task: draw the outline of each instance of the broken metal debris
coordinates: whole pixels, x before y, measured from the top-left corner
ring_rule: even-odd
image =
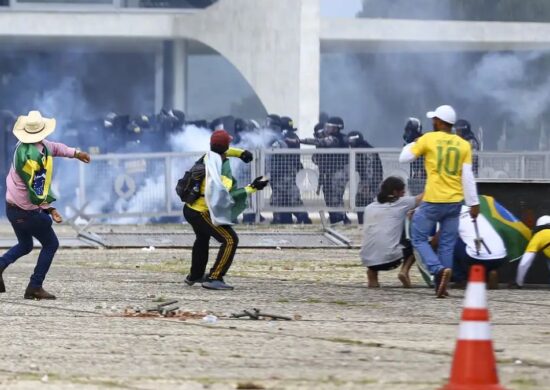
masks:
[[[254,308],[251,310],[244,310],[240,313],[232,313],[230,318],[242,318],[247,317],[253,320],[282,320],[289,321],[293,320],[290,317],[273,314],[263,313],[258,309]]]
[[[178,300],[167,300],[167,301],[159,303],[152,307],[146,309],[129,307],[125,309],[123,316],[125,317],[152,318],[164,317],[175,318],[183,320],[190,319],[199,319],[204,317],[205,313],[203,312],[194,312],[181,310],[178,304]]]

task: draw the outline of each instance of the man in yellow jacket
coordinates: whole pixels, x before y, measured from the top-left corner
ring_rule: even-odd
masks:
[[[246,208],[247,196],[259,190],[264,189],[268,182],[260,177],[255,179],[251,184],[244,187],[238,187],[237,182],[232,174],[228,155],[235,156],[235,150],[228,147],[233,138],[224,130],[217,130],[212,134],[210,142],[210,152],[203,156],[206,174],[200,185],[200,197],[195,201],[189,204],[185,204],[183,213],[187,222],[191,224],[196,235],[196,239],[192,251],[192,263],[190,273],[185,280],[186,284],[191,285],[202,281],[202,287],[215,290],[232,290],[233,287],[224,282],[224,278],[233,261],[238,244],[238,237],[231,225],[233,220]],[[208,261],[209,245],[211,236],[221,243],[216,260],[209,273],[205,277],[205,272]]]

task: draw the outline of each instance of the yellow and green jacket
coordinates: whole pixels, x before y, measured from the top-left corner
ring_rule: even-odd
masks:
[[[237,181],[232,174],[230,162],[227,157],[240,157],[243,151],[242,149],[234,148],[229,148],[228,150],[222,158],[222,164],[221,175],[222,183],[229,192],[235,203],[232,209],[232,219],[236,219],[247,207],[247,203],[248,195],[257,191],[250,186],[240,187],[239,189]],[[200,190],[201,196],[196,201],[191,204],[186,204],[192,209],[199,212],[208,212],[209,210],[204,196],[206,187],[206,176],[201,183]]]

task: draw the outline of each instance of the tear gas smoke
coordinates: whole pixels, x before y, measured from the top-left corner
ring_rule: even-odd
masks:
[[[430,131],[432,125],[425,116],[426,112],[441,104],[450,104],[454,106],[459,117],[468,119],[476,130],[483,126],[485,150],[495,150],[505,123],[508,124],[508,146],[518,150],[537,150],[541,124],[550,119],[550,78],[545,70],[550,56],[548,52],[499,52],[481,53],[467,52],[385,53],[381,52],[369,54],[327,54],[322,56],[321,89],[321,110],[341,116],[346,119],[346,131],[357,130],[362,132],[370,143],[382,147],[400,147],[403,128],[408,116],[417,116],[423,121],[425,131]]]

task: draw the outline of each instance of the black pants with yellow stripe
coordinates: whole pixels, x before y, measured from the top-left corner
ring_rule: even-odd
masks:
[[[209,279],[217,280],[221,280],[230,268],[234,258],[238,244],[238,236],[231,226],[226,225],[222,226],[217,226],[213,224],[209,212],[199,212],[185,205],[183,212],[186,221],[192,226],[196,236],[192,251],[192,262],[190,276],[190,280],[198,280],[202,278],[205,272],[208,261],[210,237],[214,237],[221,245],[216,260],[208,275]]]

